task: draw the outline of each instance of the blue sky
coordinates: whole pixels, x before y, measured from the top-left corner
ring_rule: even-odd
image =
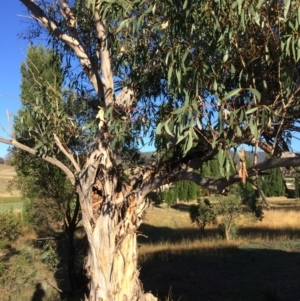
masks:
[[[1,15],[0,22],[0,41],[1,45],[0,56],[0,121],[1,128],[0,129],[0,136],[7,138],[9,138],[10,131],[6,114],[7,110],[11,114],[16,114],[20,106],[20,98],[19,100],[21,78],[20,73],[20,68],[21,62],[25,60],[27,50],[28,42],[19,38],[17,34],[28,27],[28,19],[20,15],[26,16],[27,14],[26,10],[19,0],[0,0],[0,6]],[[0,143],[0,157],[4,157],[7,153],[8,146]],[[7,134],[3,131],[2,127],[6,130]]]

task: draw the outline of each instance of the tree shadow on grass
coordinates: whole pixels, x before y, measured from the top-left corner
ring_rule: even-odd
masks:
[[[191,205],[192,204],[188,204],[178,203],[180,204],[175,204],[171,206],[171,208],[179,211],[185,212],[189,212]]]
[[[141,257],[140,262],[141,272],[140,276],[143,283],[145,291],[150,291],[162,301],[166,300],[170,290],[172,291],[172,300],[189,301],[205,301],[209,300],[221,301],[225,300],[242,301],[274,301],[278,300],[285,301],[295,301],[300,300],[300,252],[287,252],[279,250],[259,249],[254,246],[241,248],[233,246],[232,247],[198,248],[193,248],[186,250],[170,249],[149,254]]]
[[[45,232],[41,231],[36,231],[39,238],[34,240],[33,245],[37,248],[44,251],[42,254],[43,260],[44,264],[50,268],[54,269],[54,277],[56,283],[52,283],[48,282],[49,285],[56,290],[60,297],[59,301],[60,300],[69,300],[76,301],[83,300],[85,291],[83,290],[86,286],[86,281],[85,274],[83,269],[84,253],[84,249],[80,250],[83,252],[75,253],[76,258],[75,260],[77,275],[78,286],[78,290],[72,290],[70,280],[70,276],[71,276],[68,272],[68,263],[69,257],[68,250],[68,246],[65,233],[52,231],[51,235],[47,236]],[[74,245],[78,246],[81,240],[81,237],[74,237]],[[50,255],[43,256],[43,255],[47,253]],[[46,236],[46,239],[42,238]]]
[[[20,251],[13,247],[9,244],[8,244],[1,250],[0,261],[4,263],[4,262],[8,262],[10,259],[12,257],[19,254],[20,252]]]
[[[214,239],[222,237],[217,227],[206,229],[203,238],[199,229],[195,227],[185,228],[176,229],[167,227],[157,227],[147,224],[142,224],[138,230],[145,236],[140,236],[138,239],[138,243],[144,244],[148,244],[162,242],[167,241],[173,243],[179,243],[184,240],[191,241],[208,238]],[[256,227],[246,226],[248,227],[238,227],[238,237],[242,239],[267,239],[265,240],[282,239],[289,240],[300,239],[300,229],[295,229],[287,228],[275,229]]]

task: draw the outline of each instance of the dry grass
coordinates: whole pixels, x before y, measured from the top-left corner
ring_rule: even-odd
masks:
[[[274,209],[276,210],[270,210],[265,212],[264,217],[264,219],[260,222],[256,224],[257,229],[258,228],[279,229],[287,229],[299,231],[300,229],[300,211],[292,210],[288,209],[278,210]]]
[[[16,173],[14,167],[2,164],[0,164],[0,198],[3,197],[8,197],[12,196],[17,197],[15,196],[20,196],[20,191],[14,189],[10,192],[7,187],[8,187],[9,182],[16,176]]]
[[[52,288],[51,284],[57,286],[57,281],[54,274],[42,263],[41,258],[42,250],[34,247],[34,242],[37,237],[36,233],[29,227],[24,227],[22,233],[16,241],[8,242],[1,241],[0,252],[0,259],[2,269],[5,267],[0,276],[0,300],[6,301],[29,300],[40,300],[49,301],[58,299],[51,299],[58,293]]]
[[[180,204],[177,209],[172,208],[168,209],[166,208],[154,207],[147,210],[145,221],[141,228],[141,232],[147,235],[149,239],[140,239],[142,244],[141,251],[143,250],[143,245],[148,245],[144,249],[155,248],[169,247],[176,248],[181,245],[183,248],[185,245],[185,241],[188,241],[188,245],[194,248],[194,244],[203,246],[204,248],[207,243],[211,248],[214,243],[217,247],[224,242],[216,237],[215,227],[209,226],[206,228],[207,236],[204,240],[200,235],[200,232],[197,227],[191,224],[188,211],[189,203]],[[273,209],[264,211],[264,217],[262,221],[254,222],[248,219],[241,219],[238,223],[241,233],[238,243],[252,239],[285,239],[290,236],[300,238],[300,205],[289,199],[286,200],[294,205],[292,210],[290,205],[283,207],[278,205]],[[266,234],[273,234],[267,237]]]
[[[139,237],[139,262],[141,269],[141,277],[145,290],[150,290],[162,301],[168,300],[192,301],[197,300],[202,301],[213,300],[217,301],[234,300],[239,301],[298,300],[300,295],[300,287],[299,283],[300,273],[300,206],[294,200],[282,199],[272,199],[272,210],[267,210],[262,222],[251,223],[247,220],[241,220],[239,236],[237,240],[227,242],[221,239],[216,229],[212,227],[207,227],[205,239],[201,237],[198,229],[191,225],[188,212],[189,204],[180,204],[177,209],[149,208],[146,214],[146,221],[141,227],[141,232],[149,238]]]

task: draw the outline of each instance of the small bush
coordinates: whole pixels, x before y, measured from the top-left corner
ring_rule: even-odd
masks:
[[[19,236],[21,229],[21,221],[20,217],[16,215],[12,212],[3,212],[5,213],[0,213],[0,239],[5,239],[10,241],[14,240]]]
[[[41,256],[42,261],[47,265],[47,267],[53,271],[55,271],[59,262],[59,260],[58,255],[56,250],[57,248],[56,241],[52,240],[47,240],[43,246],[43,249],[44,251]]]
[[[202,235],[204,235],[204,231],[206,226],[209,224],[215,224],[216,222],[216,214],[214,208],[207,198],[203,201],[198,201],[198,205],[191,205],[190,208],[190,218],[192,223],[196,223],[197,225],[200,229]]]
[[[222,223],[218,225],[218,229],[220,234],[222,237],[223,238],[227,240],[236,239],[238,236],[238,228],[236,224],[232,222],[229,224],[225,224],[223,221]]]

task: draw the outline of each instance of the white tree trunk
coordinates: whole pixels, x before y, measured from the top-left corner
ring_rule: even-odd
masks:
[[[137,230],[139,223],[141,214],[144,209],[139,209],[137,205],[137,191],[132,192],[132,187],[128,184],[122,183],[122,179],[115,168],[115,164],[110,164],[109,161],[113,162],[113,158],[109,153],[102,150],[96,173],[91,172],[96,168],[88,168],[80,175],[77,187],[77,191],[79,195],[82,212],[82,220],[86,231],[89,244],[89,248],[85,266],[88,278],[90,279],[89,290],[89,296],[86,296],[86,300],[93,301],[139,301],[150,300],[144,295],[141,282],[139,280],[139,272],[137,268]],[[100,162],[104,161],[105,165]]]

